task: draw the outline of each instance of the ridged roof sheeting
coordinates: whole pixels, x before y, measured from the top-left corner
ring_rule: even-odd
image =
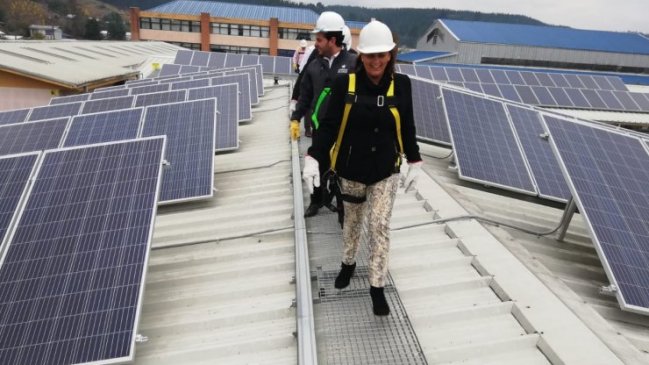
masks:
[[[267,20],[271,18],[276,18],[280,21],[285,22],[314,24],[318,18],[318,14],[313,11],[305,9],[285,7],[263,6],[231,3],[202,1],[190,1],[180,0],[163,4],[148,10],[152,12],[197,15],[204,13],[208,13],[213,17],[221,17],[242,19],[263,20]]]
[[[540,47],[632,54],[649,55],[649,39],[635,33],[624,33],[618,32],[586,30],[564,27],[533,25],[513,24],[442,19],[438,20],[445,25],[462,42],[488,43]]]

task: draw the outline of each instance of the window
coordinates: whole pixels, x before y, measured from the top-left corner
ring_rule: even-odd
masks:
[[[430,42],[432,38],[432,44],[435,45],[440,35],[439,33],[439,29],[436,28],[428,34],[427,38],[427,42]]]
[[[161,19],[161,30],[168,31],[172,30],[171,29],[171,20],[169,19]]]
[[[278,28],[278,35],[280,39],[289,39],[293,40],[302,39],[311,40],[311,33],[307,30],[303,29],[289,28]]]
[[[181,31],[181,22],[180,20],[172,19],[171,22],[171,31]]]
[[[220,34],[225,35],[240,36],[262,38],[269,38],[269,27],[256,26],[252,25],[231,24],[211,23],[210,26],[212,34]]]
[[[200,50],[202,45],[195,43],[177,42],[167,42],[178,46],[193,50]]]
[[[200,21],[191,21],[191,32],[199,32],[200,34],[200,27],[201,29]]]
[[[161,19],[157,18],[151,18],[151,29],[154,30],[161,30]]]
[[[269,55],[269,49],[267,48],[248,47],[242,46],[237,46],[215,45],[210,46],[212,52],[224,52],[231,53],[250,54],[254,54]]]
[[[151,29],[151,18],[140,18],[140,28],[143,29]]]

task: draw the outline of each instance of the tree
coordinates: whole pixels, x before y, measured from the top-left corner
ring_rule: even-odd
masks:
[[[40,5],[32,1],[26,0],[12,0],[7,1],[6,18],[6,29],[8,33],[12,32],[28,36],[29,34],[29,25],[36,24],[42,25],[46,16],[45,12]]]
[[[120,14],[116,13],[117,12],[112,12],[103,19],[107,24],[108,38],[114,40],[125,40],[126,28],[123,19]]]
[[[99,40],[103,38],[101,36],[99,22],[94,18],[89,18],[85,26],[85,33],[84,38],[92,40]]]

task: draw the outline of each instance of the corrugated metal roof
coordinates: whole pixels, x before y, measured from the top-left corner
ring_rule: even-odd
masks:
[[[427,61],[433,59],[442,58],[448,56],[452,54],[451,52],[427,51],[410,51],[412,52],[401,53],[397,55],[397,61],[406,62],[412,62],[414,63]]]
[[[311,10],[307,9],[285,7],[253,5],[221,2],[177,0],[160,5],[147,10],[153,12],[180,14],[199,15],[202,13],[208,13],[213,17],[221,17],[241,19],[246,19],[267,20],[271,18],[276,18],[280,21],[284,22],[314,24],[317,20],[318,14]]]
[[[105,79],[125,77],[138,73],[139,69],[144,66],[150,56],[164,56],[173,57],[180,47],[162,42],[77,41],[14,41],[0,43],[0,69],[13,73],[50,82],[68,87],[75,88],[101,80]]]
[[[438,19],[458,37],[460,41],[467,42],[488,43],[570,49],[620,53],[649,55],[649,40],[635,33],[625,33],[576,29],[564,27],[535,25],[512,24],[457,20]]]

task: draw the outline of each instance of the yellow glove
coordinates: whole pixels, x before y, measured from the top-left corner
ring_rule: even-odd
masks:
[[[299,121],[295,120],[292,120],[290,123],[290,132],[291,140],[298,140],[300,136],[300,126]]]

